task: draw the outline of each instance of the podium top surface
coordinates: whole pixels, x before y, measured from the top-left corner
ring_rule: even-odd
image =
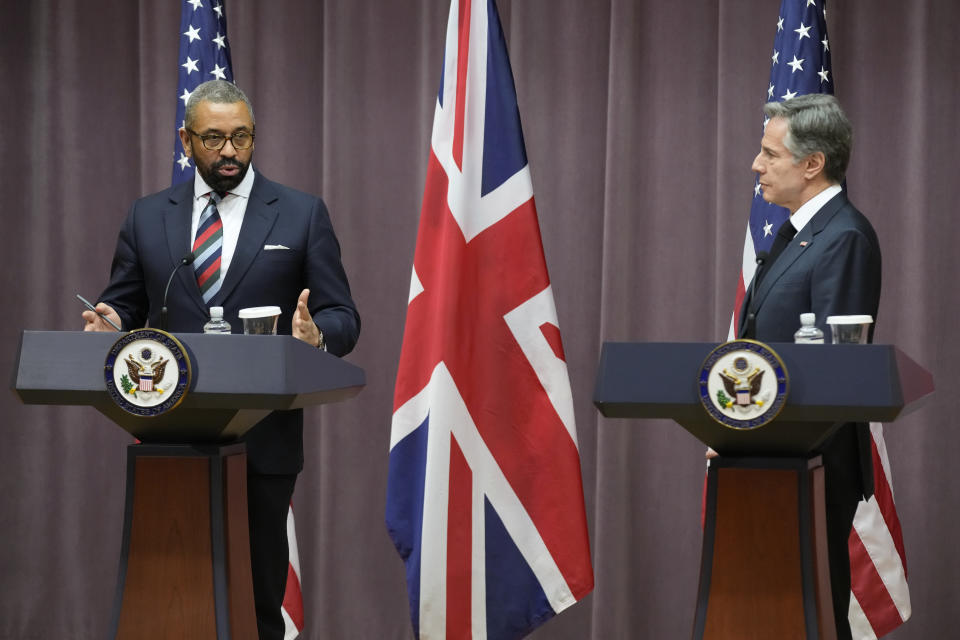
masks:
[[[184,409],[247,409],[274,410],[293,409],[345,399],[358,394],[365,384],[365,374],[361,368],[289,336],[221,335],[185,333],[174,335],[184,345],[192,364],[192,387],[180,406]],[[13,389],[24,404],[92,405],[98,408],[114,404],[106,390],[104,368],[106,354],[123,333],[23,331],[14,373]]]
[[[789,375],[789,392],[787,402],[778,420],[881,421],[889,422],[896,418],[904,408],[933,390],[932,375],[893,345],[819,345],[784,343],[770,343],[771,347],[783,361]],[[704,360],[719,343],[644,343],[608,342],[603,345],[593,401],[603,415],[610,417],[693,419],[707,415],[700,404],[697,385],[699,372]]]
[[[751,429],[735,429],[715,421],[701,405],[698,386],[702,364],[719,343],[628,343],[608,342],[603,345],[593,402],[604,416],[618,418],[666,418],[677,422],[702,442],[724,455],[806,455],[818,449],[841,423],[877,421],[892,422],[908,407],[933,391],[932,375],[893,345],[822,345],[775,343],[769,345],[780,357],[786,369],[789,386],[786,402],[776,419],[766,425]]]

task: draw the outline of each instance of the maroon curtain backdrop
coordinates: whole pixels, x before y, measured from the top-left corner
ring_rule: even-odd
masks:
[[[599,347],[604,340],[712,340],[726,336],[753,183],[749,165],[756,151],[779,0],[501,0],[547,255],[573,384],[597,582],[595,593],[533,634],[549,639],[683,638],[691,628],[699,555],[703,447],[673,423],[601,420],[590,403]],[[411,638],[403,568],[384,531],[383,518],[391,406],[448,9],[448,0],[226,2],[236,79],[255,103],[258,125],[256,167],[268,176],[327,199],[365,329],[351,360],[366,369],[370,381],[361,399],[308,413],[306,464],[296,495],[308,638]],[[848,178],[853,199],[878,229],[886,265],[877,340],[896,344],[935,373],[939,392],[925,408],[886,429],[909,563],[914,618],[891,636],[899,640],[952,637],[952,609],[960,599],[960,562],[951,545],[960,524],[953,466],[960,448],[952,432],[958,410],[960,337],[954,323],[960,307],[954,281],[960,262],[951,220],[955,215],[960,75],[954,43],[960,4],[943,0],[835,0],[828,16],[838,93],[856,128],[856,143]],[[81,323],[74,293],[95,297],[105,284],[118,228],[133,199],[169,184],[180,5],[174,0],[34,0],[2,3],[0,116],[2,236],[0,370],[11,372],[21,329],[77,329]],[[91,409],[26,407],[3,393],[0,462],[0,638],[104,638],[117,568],[123,494],[124,434]]]

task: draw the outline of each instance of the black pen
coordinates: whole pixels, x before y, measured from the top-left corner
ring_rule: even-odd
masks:
[[[112,326],[118,331],[122,331],[121,327],[109,318],[103,314],[96,310],[95,306],[79,294],[76,294],[76,297],[85,305],[87,309],[96,313],[99,317]]]

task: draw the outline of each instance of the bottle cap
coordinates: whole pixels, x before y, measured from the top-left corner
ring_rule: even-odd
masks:
[[[211,318],[223,318],[223,307],[219,306],[210,307],[210,314]]]
[[[800,320],[802,325],[807,325],[811,326],[815,324],[815,317],[816,317],[814,313],[801,313],[800,316]]]

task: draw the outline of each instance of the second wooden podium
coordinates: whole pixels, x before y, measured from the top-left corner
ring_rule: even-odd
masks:
[[[672,419],[721,455],[712,461],[708,473],[706,514],[696,612],[692,636],[696,640],[766,640],[770,639],[833,640],[835,632],[826,548],[823,469],[817,451],[843,422],[894,421],[906,407],[933,391],[932,376],[893,345],[770,345],[789,373],[789,393],[775,420],[753,429],[736,429],[713,419],[701,403],[701,368],[717,347],[716,343],[606,343],[603,347],[594,396],[595,405],[607,417]]]

